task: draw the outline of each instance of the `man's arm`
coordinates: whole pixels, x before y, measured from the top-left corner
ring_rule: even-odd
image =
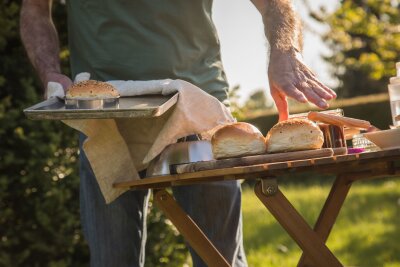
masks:
[[[60,82],[63,86],[64,90],[72,84],[71,80],[66,76],[61,74],[59,54],[59,44],[57,32],[51,18],[51,12],[52,0],[24,0],[22,4],[20,22],[20,30],[21,38],[31,62],[36,70],[45,88],[46,88],[49,81]]]
[[[327,108],[329,104],[325,101],[335,98],[336,94],[317,79],[313,73],[302,61],[300,51],[302,48],[302,41],[299,21],[296,16],[290,0],[251,0],[261,14],[264,22],[266,36],[270,44],[270,56],[268,72],[271,94],[279,112],[279,120],[286,120],[288,117],[288,105],[286,97],[290,97],[300,102],[310,102],[321,108]]]

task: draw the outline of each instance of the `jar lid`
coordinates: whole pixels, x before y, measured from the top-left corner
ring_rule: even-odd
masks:
[[[364,138],[364,133],[361,133],[353,135],[353,138]]]

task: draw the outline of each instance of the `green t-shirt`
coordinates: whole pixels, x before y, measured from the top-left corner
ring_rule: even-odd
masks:
[[[185,80],[194,84],[222,101],[227,98],[228,85],[221,61],[219,42],[211,16],[212,0],[68,0],[68,10],[69,38],[72,74],[83,72],[90,72],[93,79],[102,80],[120,79],[125,80],[147,80],[168,78]]]

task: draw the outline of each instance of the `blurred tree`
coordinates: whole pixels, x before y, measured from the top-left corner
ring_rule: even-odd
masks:
[[[241,106],[239,102],[240,97],[238,93],[240,89],[240,85],[236,85],[229,89],[229,95],[228,95],[230,103],[230,109],[233,116],[234,117],[239,121],[243,119],[244,116],[243,109]]]
[[[149,204],[149,211],[147,223],[148,237],[146,245],[146,258],[145,267],[169,267],[184,266],[184,263],[187,262],[189,255],[183,238],[178,231],[173,225],[171,221],[167,219],[163,213],[151,202]]]
[[[265,89],[259,89],[254,91],[246,100],[244,104],[240,104],[240,98],[239,93],[240,89],[240,85],[236,85],[229,89],[230,108],[233,115],[238,121],[244,120],[246,117],[252,113],[260,111],[274,109],[275,107],[273,101],[268,101]]]
[[[398,0],[384,0],[380,1],[368,0],[342,0],[340,7],[332,14],[328,14],[323,8],[316,12],[310,11],[310,15],[319,22],[328,23],[331,29],[323,36],[324,40],[332,50],[332,55],[324,58],[331,64],[333,73],[339,79],[340,83],[337,93],[339,97],[350,97],[383,92],[387,92],[388,78],[395,75],[395,62],[400,60],[400,19],[399,12],[400,4]],[[302,0],[307,4],[308,0]]]
[[[26,119],[22,111],[25,108],[41,101],[43,93],[20,42],[18,25],[20,1],[0,0],[0,176],[0,266],[87,266],[89,259],[88,249],[83,239],[79,219],[79,179],[77,171],[77,133],[60,122],[40,121],[31,121]],[[146,256],[146,266],[182,266],[188,256],[183,244],[183,240],[160,212],[153,208],[148,219],[148,250]],[[68,74],[67,24],[65,8],[55,1],[54,16],[62,46],[61,51],[62,64],[64,73]]]
[[[251,94],[245,103],[243,107],[243,109],[247,112],[261,111],[262,110],[270,109],[274,108],[274,105],[272,101],[268,102],[266,94],[266,90],[264,89],[258,89]]]

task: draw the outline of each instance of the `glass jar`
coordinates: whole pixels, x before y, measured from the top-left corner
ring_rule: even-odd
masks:
[[[353,136],[352,142],[353,148],[361,148],[365,149],[366,152],[371,152],[380,150],[380,148],[366,138],[365,138],[363,134],[361,133],[362,134],[357,134]]]

